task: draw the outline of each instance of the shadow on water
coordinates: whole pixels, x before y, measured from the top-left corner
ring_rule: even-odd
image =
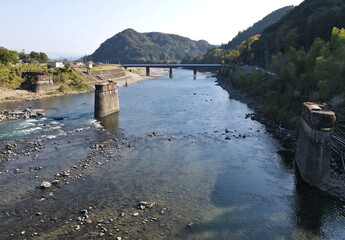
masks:
[[[250,188],[246,189],[239,189],[236,185],[235,179],[226,171],[218,175],[211,196],[211,202],[213,206],[221,209],[218,214],[210,221],[186,227],[181,231],[192,239],[198,236],[208,239],[207,235],[215,239],[276,239],[280,238],[305,239],[320,239],[318,238],[344,239],[345,233],[343,222],[345,218],[343,203],[338,199],[318,189],[312,187],[302,180],[296,168],[292,164],[293,160],[288,158],[295,156],[289,154],[285,155],[280,160],[281,167],[285,167],[294,174],[295,183],[292,192],[288,193],[282,193],[278,191],[271,196],[258,195],[253,193]],[[274,200],[279,195],[280,200]],[[275,214],[281,212],[280,216]],[[281,210],[285,208],[288,210]],[[293,210],[291,213],[289,209]]]

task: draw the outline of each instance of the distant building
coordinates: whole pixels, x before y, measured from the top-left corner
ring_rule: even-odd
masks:
[[[88,61],[86,64],[86,67],[91,69],[93,66],[93,62],[92,61]]]
[[[63,62],[55,61],[57,62],[50,62],[50,67],[55,68],[64,68],[64,66]]]
[[[84,65],[83,62],[79,61],[75,61],[74,64],[75,65],[73,66],[80,67]]]

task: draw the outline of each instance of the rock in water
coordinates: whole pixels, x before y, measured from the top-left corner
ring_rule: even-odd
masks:
[[[44,181],[42,182],[40,187],[42,188],[40,189],[46,189],[50,187],[51,187],[51,183],[46,181]]]

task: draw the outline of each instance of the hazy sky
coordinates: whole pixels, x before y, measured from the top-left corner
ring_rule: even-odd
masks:
[[[0,0],[1,11],[0,18],[0,45],[9,49],[20,49],[48,52],[85,54],[92,54],[102,42],[127,28],[132,28],[140,32],[149,32],[154,31],[181,35],[196,40],[204,39],[212,44],[226,43],[234,37],[238,31],[245,29],[261,19],[274,10],[289,5],[298,5],[304,0],[144,0],[61,0],[55,1],[49,0]]]

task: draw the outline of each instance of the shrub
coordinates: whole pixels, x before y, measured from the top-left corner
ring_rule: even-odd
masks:
[[[65,93],[71,90],[68,86],[64,85],[61,85],[58,89],[59,92]]]

